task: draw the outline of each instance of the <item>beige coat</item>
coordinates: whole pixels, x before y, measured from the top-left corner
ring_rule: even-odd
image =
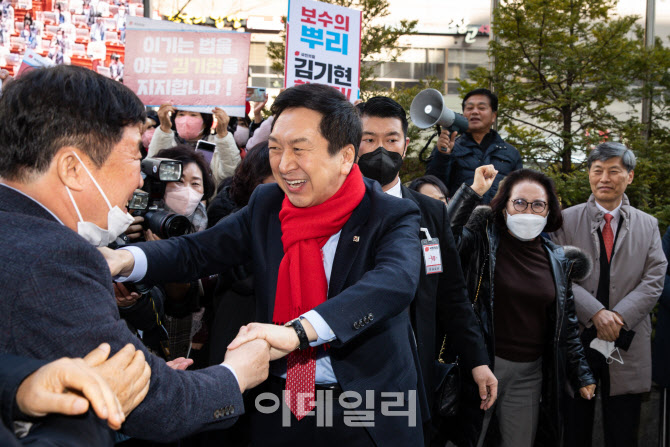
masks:
[[[609,367],[611,382],[610,396],[646,392],[651,388],[651,330],[650,313],[662,292],[667,262],[663,253],[657,219],[631,206],[625,194],[620,212],[624,220],[619,225],[615,248],[610,264],[610,310],[618,312],[624,320],[626,329],[636,331],[629,351],[620,350],[624,364],[613,362]],[[596,205],[592,194],[588,202],[563,210],[563,227],[553,235],[552,239],[559,244],[577,246],[591,256],[594,264],[591,275],[584,280],[573,285],[577,315],[581,328],[592,326],[591,317],[604,307],[596,298],[600,272],[600,244],[597,232],[604,214]]]

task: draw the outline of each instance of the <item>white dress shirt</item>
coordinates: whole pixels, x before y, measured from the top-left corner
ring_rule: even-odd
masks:
[[[316,347],[334,340],[336,336],[330,327],[320,315],[315,310],[311,310],[299,317],[306,319],[313,326],[318,337],[316,341],[310,343],[310,346]],[[332,366],[330,357],[325,349],[319,349],[317,354],[315,382],[321,384],[331,384],[337,382]],[[132,273],[127,277],[119,277],[117,281],[125,281],[138,282],[146,275],[147,269],[147,259],[145,254],[140,248],[132,246],[127,246],[119,249],[129,250],[133,255],[135,263]],[[341,232],[340,230],[336,235],[331,236],[322,249],[324,269],[328,285],[329,285],[332,268],[335,255]],[[285,372],[280,375],[285,378]]]
[[[612,234],[615,235],[617,234],[618,225],[620,217],[620,211],[622,204],[622,202],[612,211],[607,210],[596,201],[595,203],[599,210],[606,214],[610,214],[613,217],[610,223],[612,230]],[[600,228],[601,232],[607,222],[603,219],[600,224]]]

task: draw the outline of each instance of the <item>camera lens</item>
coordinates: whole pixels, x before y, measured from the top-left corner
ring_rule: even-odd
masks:
[[[191,223],[185,216],[162,210],[150,211],[145,214],[145,220],[149,229],[157,236],[163,239],[188,234],[191,232]]]

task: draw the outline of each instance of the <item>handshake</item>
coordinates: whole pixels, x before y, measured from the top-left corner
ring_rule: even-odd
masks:
[[[236,373],[241,391],[255,387],[268,378],[269,361],[280,359],[299,347],[300,341],[296,332],[292,327],[279,326],[273,324],[252,323],[241,327],[235,339],[228,345],[223,364],[232,368]],[[302,323],[309,340],[313,341],[317,339],[316,332],[307,320],[303,318]]]

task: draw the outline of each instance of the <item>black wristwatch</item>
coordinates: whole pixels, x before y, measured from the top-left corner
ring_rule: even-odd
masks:
[[[286,327],[292,327],[296,332],[299,340],[299,344],[298,349],[303,350],[309,347],[309,340],[307,336],[306,332],[299,318],[290,321],[285,324]]]

